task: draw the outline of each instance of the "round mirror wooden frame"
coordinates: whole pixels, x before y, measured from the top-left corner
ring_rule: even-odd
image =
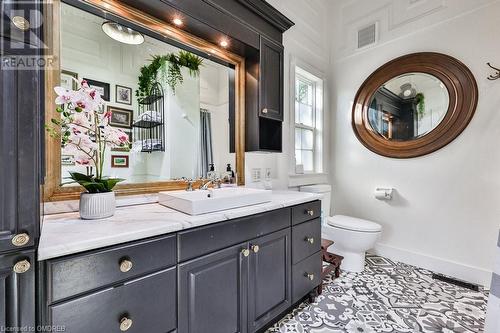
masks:
[[[410,158],[425,155],[435,151],[445,146],[456,138],[467,126],[474,114],[478,99],[478,91],[477,84],[473,75],[466,65],[454,58],[444,54],[427,52],[406,55],[395,59],[380,67],[365,80],[358,91],[354,101],[352,113],[352,124],[354,132],[361,143],[370,150],[380,155],[395,158]],[[449,96],[449,106],[445,116],[439,125],[427,134],[414,140],[404,141],[391,141],[386,139],[379,134],[369,125],[368,112],[372,98],[378,89],[385,83],[394,78],[409,73],[423,73],[431,75],[437,78],[446,86]]]

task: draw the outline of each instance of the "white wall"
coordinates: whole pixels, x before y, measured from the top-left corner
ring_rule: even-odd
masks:
[[[413,1],[391,0],[351,0],[335,2],[328,29],[332,36],[333,48],[332,87],[332,104],[335,115],[331,122],[333,133],[331,180],[333,184],[333,206],[335,214],[345,214],[377,221],[383,225],[384,231],[376,251],[389,257],[481,284],[488,285],[491,278],[500,212],[500,151],[498,143],[500,138],[500,83],[486,80],[490,72],[485,62],[500,63],[500,46],[498,34],[500,23],[500,2],[488,0],[427,0]],[[422,51],[434,51],[448,54],[464,62],[474,72],[479,88],[479,104],[472,122],[456,140],[441,150],[423,157],[401,160],[385,158],[368,151],[354,136],[351,125],[351,110],[355,93],[365,78],[385,62],[402,55]],[[379,22],[380,40],[378,45],[356,52],[356,29],[375,21]],[[374,199],[373,192],[376,186],[390,186],[398,190],[393,202],[381,202]]]
[[[290,62],[296,57],[326,75],[329,71],[330,55],[330,41],[327,33],[329,0],[268,0],[268,2],[293,21],[295,25],[284,34],[285,62],[284,93],[285,97],[283,131],[283,153],[278,154],[258,153],[245,153],[245,176],[247,186],[262,187],[262,183],[252,183],[251,178],[252,168],[260,168],[262,172],[262,178],[264,178],[265,168],[271,168],[273,188],[282,189],[289,188],[289,159],[294,157],[294,151],[289,139],[290,87],[289,83],[290,73]],[[329,112],[328,106],[325,112]]]

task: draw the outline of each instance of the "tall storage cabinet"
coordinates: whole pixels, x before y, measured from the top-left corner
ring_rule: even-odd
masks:
[[[2,169],[0,173],[0,283],[0,326],[2,331],[31,330],[36,329],[35,316],[35,247],[39,238],[40,200],[39,194],[41,167],[41,130],[43,97],[41,93],[43,86],[43,76],[41,70],[33,67],[20,70],[9,65],[12,59],[29,52],[29,56],[36,57],[40,55],[41,26],[37,20],[41,20],[41,7],[38,1],[22,2],[10,1],[2,4],[2,28],[0,37],[2,62],[0,73],[0,157]],[[5,18],[10,17],[13,10],[19,15],[23,14],[33,28],[25,32],[14,31],[15,27]]]

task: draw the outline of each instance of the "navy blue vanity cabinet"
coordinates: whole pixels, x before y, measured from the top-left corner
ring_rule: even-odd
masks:
[[[321,280],[321,225],[317,210],[320,206],[319,200],[291,207],[283,208],[185,230],[170,234],[48,260],[40,263],[40,295],[41,301],[40,315],[43,325],[63,326],[71,333],[103,332],[200,333],[249,333],[262,332],[320,284]]]
[[[37,70],[24,70],[0,69],[0,107],[1,111],[0,120],[0,158],[2,169],[0,176],[0,252],[18,250],[34,246],[38,237],[39,213],[39,164],[40,158],[38,150],[40,121],[40,97],[39,93],[40,75]],[[0,43],[17,44],[20,48],[25,45],[2,38]],[[8,50],[3,50],[3,55],[10,55]]]
[[[109,333],[126,331],[141,333],[145,332],[162,333],[174,331],[177,326],[177,292],[176,235],[153,238],[44,261],[41,265],[41,297],[43,301],[41,315],[43,325],[65,327],[65,331],[73,333],[104,332]]]
[[[291,236],[290,227],[263,237],[250,241],[249,272],[248,301],[248,322],[249,332],[256,332],[292,305],[291,282]]]
[[[247,295],[248,261],[249,252],[248,243],[242,243],[198,258],[179,265],[179,308],[178,333],[211,333],[215,332],[226,333],[243,333],[247,332],[246,324],[247,320]]]
[[[5,332],[10,331],[15,332],[15,329],[24,329],[25,332],[31,332],[35,327],[35,255],[33,250],[28,251],[22,251],[5,254],[0,255],[0,297],[1,301],[0,306],[0,331]]]
[[[297,302],[315,288],[321,284],[322,263],[321,244],[321,201],[310,202],[292,207],[292,299],[293,303]]]
[[[43,71],[36,67],[17,69],[17,59],[23,55],[29,55],[31,60],[40,55],[41,32],[40,15],[41,1],[3,1],[0,7],[1,20],[0,39],[0,52],[2,64],[0,70],[0,235],[0,332],[15,331],[31,332],[36,329],[35,305],[35,246],[38,242],[40,213],[41,154],[42,118],[43,93]],[[15,15],[23,17],[29,21],[30,27],[25,31],[16,28],[9,18]]]

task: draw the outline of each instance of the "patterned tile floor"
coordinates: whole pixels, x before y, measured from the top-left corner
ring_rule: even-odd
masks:
[[[342,273],[340,277],[334,280],[330,277],[326,277],[323,293],[311,304],[305,302],[266,332],[269,333],[279,332],[284,333],[370,333],[379,332],[402,333],[410,332],[415,333],[431,332],[456,333],[483,332],[488,292],[482,291],[476,292],[432,279],[432,272],[377,256],[369,255],[366,259],[366,270],[362,273]]]

